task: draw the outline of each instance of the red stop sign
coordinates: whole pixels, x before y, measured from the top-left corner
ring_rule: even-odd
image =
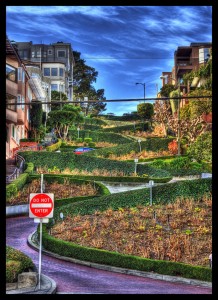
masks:
[[[53,204],[54,200],[54,196],[53,194],[37,193],[33,193],[31,194],[30,194],[29,213],[29,217],[45,218],[46,217],[48,218],[53,217],[53,209],[54,205]]]

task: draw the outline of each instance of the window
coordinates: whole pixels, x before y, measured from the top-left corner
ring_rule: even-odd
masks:
[[[209,48],[202,48],[200,49],[199,50],[199,63],[204,63],[208,61],[210,55]]]
[[[27,120],[29,123],[30,117],[30,112],[29,108],[27,108],[27,112],[26,117],[27,115]]]
[[[28,59],[28,50],[23,50],[23,59]]]
[[[21,108],[24,112],[25,109],[25,104],[24,106],[25,101],[23,95],[22,97],[21,104],[22,102]]]
[[[30,87],[31,86],[28,86],[27,95],[30,101],[32,100],[32,91]]]
[[[64,72],[64,70],[65,69],[61,68],[59,70],[59,76],[62,76],[63,78],[64,74],[63,76]]]
[[[58,89],[58,85],[56,84],[51,84],[51,91],[57,91]]]
[[[52,55],[52,50],[48,50],[48,55]]]
[[[13,67],[7,64],[6,65],[6,79],[8,79],[12,81],[16,82],[16,68]]]
[[[17,95],[17,102],[18,104],[22,103],[21,100],[21,95]],[[18,110],[20,107],[20,105],[18,105]]]
[[[59,84],[59,90],[60,92],[64,92],[64,85],[63,84]]]
[[[44,68],[44,76],[50,76],[50,68]]]
[[[51,68],[51,76],[58,76],[58,69],[56,68]]]
[[[16,99],[7,99],[7,109],[9,109],[13,111],[17,111],[16,106],[17,105],[13,105],[16,101]]]
[[[37,57],[41,57],[41,51],[37,51]]]
[[[36,57],[35,56],[35,52],[33,50],[32,54],[32,58]]]
[[[20,66],[18,69],[18,81],[21,81],[22,79],[22,69]]]
[[[22,70],[22,81],[24,84],[25,80],[25,72],[26,71]]]
[[[65,57],[65,51],[61,50],[59,50],[58,53],[58,57]]]

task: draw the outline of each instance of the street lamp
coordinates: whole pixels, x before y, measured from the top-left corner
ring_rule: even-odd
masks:
[[[141,153],[141,141],[142,140],[138,139],[139,147]]]
[[[81,128],[77,127],[78,135],[78,140],[79,138],[79,133],[80,129]]]
[[[150,206],[152,206],[152,186],[154,185],[154,181],[152,180],[149,181],[150,193]]]
[[[144,89],[144,100],[145,98],[145,88],[146,84],[144,83],[138,83],[137,81],[136,85],[140,84],[143,85]]]
[[[177,135],[178,139],[178,156],[180,156],[180,135],[181,131],[180,124],[180,99],[179,97],[178,99],[178,107],[177,111],[178,125],[178,131]],[[180,82],[179,80],[177,86],[178,87],[179,95],[180,98]],[[160,76],[160,79],[165,79],[169,76],[167,75],[162,75],[164,76]],[[175,80],[177,79],[173,78],[171,79]]]
[[[138,158],[136,158],[134,159],[135,167],[135,176],[137,173],[137,168]]]

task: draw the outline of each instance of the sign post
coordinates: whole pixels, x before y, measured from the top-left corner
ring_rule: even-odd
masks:
[[[150,191],[150,206],[152,206],[152,186],[154,185],[154,181],[152,180],[149,181]]]
[[[52,218],[53,217],[54,203],[54,194],[48,193],[47,194],[43,193],[31,193],[30,195],[29,210],[29,217],[31,218],[35,218],[34,221],[40,222],[40,235],[39,256],[39,288],[40,290],[41,276],[41,262],[42,242],[42,223],[46,223],[48,222],[48,218]],[[42,179],[43,181],[43,176]]]

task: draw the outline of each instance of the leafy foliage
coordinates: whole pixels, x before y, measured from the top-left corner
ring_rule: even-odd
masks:
[[[140,116],[144,119],[146,119],[150,120],[154,113],[154,111],[153,104],[149,103],[141,103],[137,105],[137,112],[139,116]]]
[[[161,86],[160,93],[161,97],[169,97],[170,93],[171,92],[175,90],[176,89],[175,85],[169,84],[165,84],[162,88]]]
[[[34,269],[36,267],[35,266],[31,259],[26,255],[22,252],[9,246],[6,246],[6,282],[9,283],[16,282],[18,278],[18,274],[19,274],[30,269]]]
[[[162,126],[165,138],[167,135],[168,122],[171,115],[172,116],[170,103],[169,100],[164,100],[166,101],[160,100],[156,100],[154,105],[154,109],[155,115],[154,113],[154,118],[153,118],[155,122],[160,123],[161,127]]]
[[[51,110],[61,110],[63,105],[65,104],[68,99],[65,93],[57,91],[51,91],[51,103],[56,101],[58,102],[62,101],[65,103],[61,104],[51,104]]]
[[[54,110],[49,112],[49,121],[51,125],[55,128],[58,134],[61,139],[65,140],[67,136],[70,125],[71,126],[75,123],[79,123],[83,121],[83,117],[81,113],[81,108],[78,106],[74,106],[70,104],[65,104],[62,110]]]
[[[187,152],[190,156],[194,158],[198,161],[203,161],[212,162],[212,132],[210,131],[208,132],[206,132],[201,135],[198,136],[195,142],[193,142],[187,150]]]
[[[106,99],[104,96],[104,89],[100,89],[96,91],[93,85],[92,84],[96,82],[98,74],[98,73],[94,68],[89,66],[85,64],[86,61],[80,57],[81,53],[77,51],[73,51],[74,58],[75,62],[75,65],[73,70],[74,76],[73,80],[74,92],[74,99],[77,100],[83,101],[84,97],[88,97],[88,99],[97,101],[97,103],[88,103],[87,105],[81,104],[81,106],[86,116],[89,114],[87,113],[92,113],[93,115],[97,115],[102,111],[106,110],[105,106],[107,105],[100,101],[102,101]]]
[[[37,101],[35,100],[31,102],[35,103],[30,107],[30,112],[31,128],[32,128],[31,132],[33,136],[34,139],[36,140],[40,139],[40,127],[42,124],[42,118],[43,114],[42,105],[40,101]]]

